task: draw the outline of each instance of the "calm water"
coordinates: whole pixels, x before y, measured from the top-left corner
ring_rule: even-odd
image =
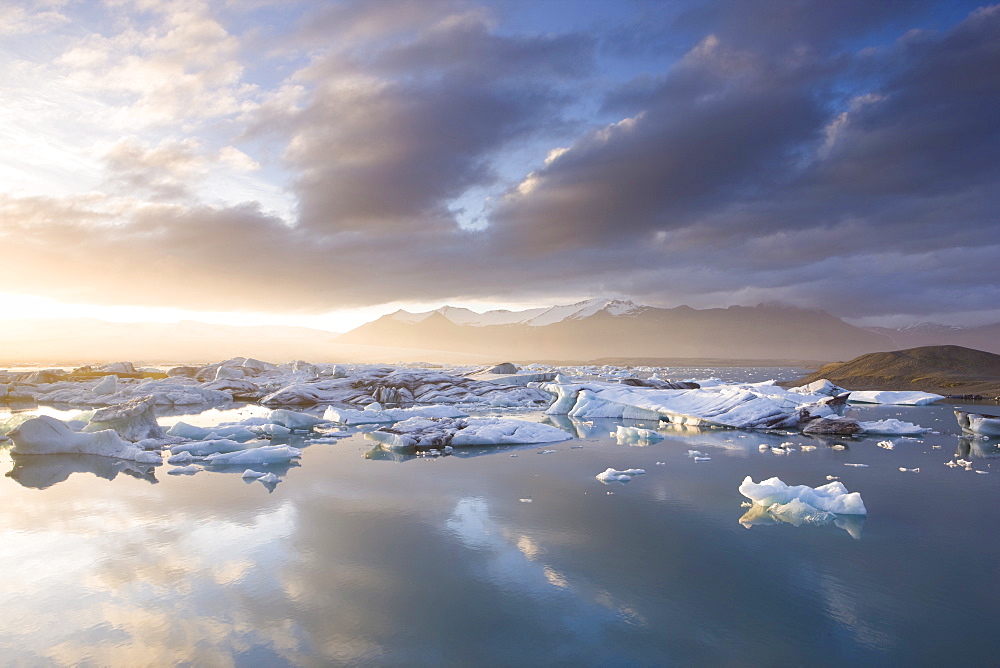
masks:
[[[1000,642],[996,628],[1000,582],[1000,450],[996,442],[961,441],[949,406],[855,408],[861,419],[897,417],[941,431],[918,440],[894,439],[894,451],[876,446],[882,438],[823,440],[735,431],[669,431],[666,440],[645,447],[618,445],[606,435],[618,422],[557,421],[584,438],[546,447],[473,449],[436,459],[365,455],[375,445],[359,436],[310,446],[273,491],[228,472],[169,477],[164,466],[151,473],[96,456],[17,458],[0,449],[0,564],[0,650],[5,664],[389,665],[648,665],[847,664],[908,665],[995,664]],[[842,527],[739,523],[747,511],[737,488],[745,475],[817,486],[834,474],[864,498],[869,518]],[[646,469],[628,484],[603,485],[593,477],[608,467]],[[818,450],[779,455],[758,452],[759,443],[814,443]],[[945,466],[958,452],[971,458],[979,474]],[[712,461],[695,463],[686,450],[699,449]]]

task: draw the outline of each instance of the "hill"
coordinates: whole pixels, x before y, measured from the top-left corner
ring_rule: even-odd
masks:
[[[970,327],[964,327],[931,323],[920,323],[896,329],[873,327],[866,328],[870,331],[887,336],[892,340],[896,348],[909,348],[929,346],[954,345],[1000,354],[1000,323]]]
[[[797,386],[825,378],[847,389],[854,390],[917,390],[949,395],[963,395],[976,394],[991,398],[1000,396],[1000,355],[984,351],[952,345],[919,347],[894,351],[865,354],[847,362],[827,364],[805,378],[780,384],[788,386]]]

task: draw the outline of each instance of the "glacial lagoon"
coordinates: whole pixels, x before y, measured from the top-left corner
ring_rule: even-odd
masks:
[[[553,445],[457,448],[448,457],[411,456],[376,447],[359,426],[337,441],[314,442],[300,436],[274,440],[303,448],[301,459],[280,469],[281,482],[270,486],[229,471],[168,476],[169,465],[154,468],[92,455],[14,456],[0,447],[0,553],[5,575],[0,584],[0,649],[5,663],[19,665],[685,665],[901,665],[994,664],[1000,645],[995,628],[1000,590],[1000,442],[962,437],[949,404],[925,406],[853,406],[848,414],[864,420],[895,418],[934,429],[922,438],[825,437],[659,425],[663,440],[644,445],[620,444],[608,434],[622,424],[657,429],[657,424],[626,420],[580,420],[517,409],[516,417],[556,425],[578,438]],[[737,489],[747,475],[816,487],[835,477],[863,497],[868,515],[795,526],[749,508]],[[646,470],[628,483],[601,484],[594,476],[608,468]],[[779,370],[739,370],[763,378]],[[197,415],[162,416],[165,425]],[[231,411],[246,416],[259,408],[244,405]],[[724,377],[735,370],[699,370]],[[971,466],[946,466],[960,458]]]

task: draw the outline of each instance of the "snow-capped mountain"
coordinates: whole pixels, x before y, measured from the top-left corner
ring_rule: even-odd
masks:
[[[388,316],[394,320],[410,324],[421,322],[435,313],[440,314],[455,324],[478,327],[520,324],[530,326],[547,326],[564,320],[586,318],[604,310],[615,316],[631,313],[647,307],[640,306],[629,300],[595,298],[568,305],[536,308],[519,311],[495,310],[479,313],[465,308],[446,306],[430,311],[419,313],[412,313],[401,309]]]
[[[567,305],[521,311],[498,310],[481,313],[449,306],[423,313],[395,312],[341,335],[337,342],[482,354],[508,359],[590,360],[600,358],[672,358],[840,360],[893,347],[889,338],[851,325],[823,311],[772,304],[700,310],[685,306],[669,309],[640,305],[628,300],[598,298]]]
[[[895,329],[875,327],[868,328],[870,331],[887,336],[892,340],[897,348],[907,348],[936,345],[955,345],[1000,354],[1000,323],[996,324],[968,327],[922,322]]]

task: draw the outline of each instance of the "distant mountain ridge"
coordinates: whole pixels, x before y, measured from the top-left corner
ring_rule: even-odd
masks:
[[[545,326],[569,319],[578,319],[591,316],[603,309],[613,315],[623,315],[647,308],[636,304],[629,300],[594,298],[569,305],[537,308],[520,311],[500,310],[491,310],[481,314],[466,308],[446,306],[430,311],[419,313],[412,313],[401,309],[389,315],[394,320],[411,324],[421,322],[436,313],[442,315],[455,324],[479,327],[499,325],[521,324],[531,326]]]
[[[482,314],[449,306],[418,314],[396,311],[341,335],[339,343],[430,348],[516,359],[582,360],[610,357],[794,359],[824,361],[850,358],[871,351],[892,349],[892,342],[887,336],[855,327],[819,309],[805,309],[777,304],[699,310],[689,307],[663,308],[640,305],[627,300],[598,298],[563,306],[522,311],[491,311]]]
[[[868,327],[869,331],[889,337],[897,348],[909,348],[944,345],[955,345],[1000,354],[1000,323],[970,327],[964,327],[923,322],[895,329],[876,327]]]

